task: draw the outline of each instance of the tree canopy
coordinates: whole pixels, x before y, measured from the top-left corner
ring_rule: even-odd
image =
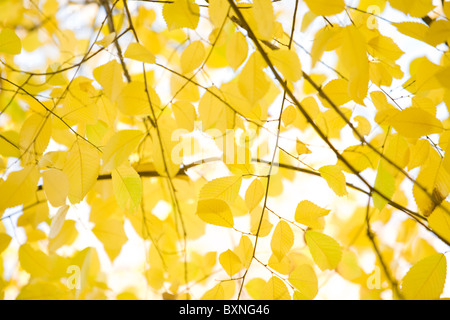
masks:
[[[450,296],[445,284],[450,233],[450,118],[450,1],[406,0],[8,0],[0,3],[0,297],[4,299],[261,299],[438,299]]]

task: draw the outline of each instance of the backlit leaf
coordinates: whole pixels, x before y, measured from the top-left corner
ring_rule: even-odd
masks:
[[[423,259],[418,262],[413,266],[409,270],[402,280],[402,292],[406,299],[413,300],[438,299],[443,291],[446,278],[447,266],[446,258],[444,254],[438,253]]]
[[[338,242],[329,236],[325,234],[319,232],[313,231],[307,231],[305,234],[305,239],[311,254],[315,262],[321,270],[332,269],[336,268],[341,259],[342,255],[342,249]]]
[[[234,221],[232,213],[230,208],[226,202],[222,200],[216,199],[207,199],[205,200],[200,200],[198,203],[196,212],[200,219],[208,223],[219,226],[230,228],[234,227]]]
[[[306,264],[297,267],[289,276],[289,282],[299,291],[294,293],[294,298],[300,299],[304,299],[311,300],[317,295],[318,291],[318,280],[315,272],[313,268]]]
[[[224,252],[219,255],[219,259],[220,263],[229,276],[231,277],[242,269],[243,266],[241,261],[237,255],[232,251],[228,249],[228,250]]]
[[[328,165],[320,168],[319,167],[319,171],[321,175],[326,181],[329,187],[334,191],[336,195],[341,196],[347,195],[346,182],[345,177],[340,166],[334,165]]]
[[[271,241],[271,247],[272,251],[280,262],[284,256],[289,252],[294,243],[294,234],[290,225],[286,222],[281,220],[274,229]]]

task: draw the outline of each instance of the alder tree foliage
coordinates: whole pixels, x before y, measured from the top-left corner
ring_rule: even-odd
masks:
[[[438,299],[448,297],[445,286],[450,229],[450,150],[450,51],[450,1],[414,0],[166,0],[9,0],[0,2],[0,296],[4,299],[316,299],[357,297],[361,299]]]

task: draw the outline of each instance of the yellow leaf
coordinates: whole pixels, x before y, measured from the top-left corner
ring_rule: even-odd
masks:
[[[199,195],[199,200],[210,199],[217,199],[225,201],[230,204],[235,200],[239,192],[242,180],[242,177],[238,176],[228,176],[214,179],[205,184],[202,188]]]
[[[173,97],[179,100],[186,100],[191,102],[195,102],[199,100],[200,96],[198,86],[192,82],[185,79],[177,75],[173,74],[170,79],[170,91]],[[192,81],[198,81],[192,76],[188,79],[192,79]]]
[[[385,168],[385,161],[380,161],[378,168],[376,177],[374,185],[374,188],[381,193],[381,194],[389,199],[391,199],[394,194],[395,190],[395,179],[393,175]],[[388,200],[383,197],[376,192],[373,192],[373,199],[374,205],[377,209],[381,211],[388,202]]]
[[[426,33],[429,28],[426,24],[417,22],[402,22],[398,23],[392,23],[392,25],[396,27],[398,31],[402,33],[403,34],[416,39],[420,41],[424,41]]]
[[[255,52],[250,56],[238,77],[238,85],[240,93],[252,104],[254,104],[265,96],[269,87],[269,83],[263,70],[264,66],[264,63],[259,53]]]
[[[274,15],[273,8],[271,0],[254,0],[253,3],[252,9],[256,22],[256,29],[257,33],[261,39],[266,40],[272,40],[274,29]]]
[[[120,64],[115,60],[111,60],[111,61],[94,69],[93,74],[96,81],[103,87],[106,97],[111,101],[115,101],[123,88],[125,84],[123,80],[122,68]]]
[[[43,154],[47,147],[50,140],[52,129],[52,123],[50,117],[44,117],[38,114],[32,114],[24,123],[22,126],[19,137],[19,145],[23,154],[22,156],[25,164],[36,161]]]
[[[271,241],[271,248],[273,253],[280,262],[283,257],[287,254],[292,247],[294,243],[294,234],[289,224],[285,221],[281,220],[277,225],[274,230]]]
[[[251,278],[253,279],[249,280],[245,286],[247,292],[251,298],[256,300],[260,300],[263,294],[266,283],[267,282],[260,278]]]
[[[321,58],[325,51],[329,51],[329,44],[332,43],[335,37],[340,34],[340,28],[330,28],[327,26],[325,26],[316,33],[313,44],[311,50],[311,67],[314,67]]]
[[[124,231],[124,223],[118,219],[114,218],[109,218],[105,220],[98,221],[92,231],[96,236],[103,244],[105,250],[109,257],[111,261],[114,261],[121,251],[122,247],[127,241],[128,239]]]
[[[306,3],[310,10],[314,13],[319,16],[329,16],[337,14],[343,11],[345,7],[345,3],[344,0],[305,0]]]
[[[21,170],[9,173],[7,180],[0,184],[0,211],[6,208],[28,203],[29,202],[36,201],[35,192],[37,188],[37,184],[39,179],[39,172],[36,166],[27,166]]]
[[[0,140],[0,154],[5,157],[20,157],[19,136],[19,134],[15,131],[7,130],[9,131],[5,131],[1,132],[2,137]]]
[[[50,227],[49,236],[48,234],[49,239],[55,238],[57,236],[61,229],[65,221],[70,206],[66,205],[64,205],[59,208],[52,220]]]
[[[215,286],[204,293],[200,300],[225,300],[225,296],[224,289],[221,282],[220,282],[215,285]]]
[[[3,232],[0,232],[0,254],[6,249],[7,249],[9,245],[12,238],[7,234]],[[1,267],[0,269],[1,271]]]
[[[401,57],[404,53],[398,46],[394,41],[394,40],[388,37],[384,36],[380,34],[380,35],[372,38],[368,43],[368,51],[371,56],[378,58],[390,64],[393,63]]]
[[[302,200],[297,206],[295,213],[295,221],[296,221],[313,229],[317,229],[322,230],[325,225],[325,221],[324,217],[329,214],[330,210],[324,209],[313,203],[307,200]]]
[[[437,204],[441,203],[448,195],[450,191],[450,174],[445,165],[446,156],[443,160],[434,148],[431,148],[426,162],[422,165],[416,179],[416,181],[427,191],[425,192],[415,184],[413,187],[413,193],[414,199],[418,207],[420,213],[428,217],[433,211]]]
[[[306,154],[310,154],[311,152],[303,142],[301,142],[297,137],[296,142],[296,150],[298,154],[299,155]]]
[[[440,296],[444,288],[446,278],[447,266],[445,254],[439,253],[430,256],[421,260],[411,267],[402,280],[402,292],[405,298],[409,300],[430,300],[439,299]]]
[[[449,40],[450,38],[450,21],[446,20],[436,20],[431,23],[430,27],[425,35],[425,42],[433,46],[436,46]]]
[[[391,124],[397,132],[407,138],[417,139],[423,136],[442,132],[444,129],[442,123],[432,115],[425,111],[421,109],[417,108],[408,108],[397,112],[387,120],[389,124]]]
[[[50,169],[42,172],[43,184],[43,189],[46,195],[48,200],[53,207],[59,207],[65,205],[69,190],[69,182],[67,177],[65,173],[58,169]]]
[[[356,281],[365,273],[359,265],[357,256],[354,252],[346,249],[343,253],[342,258],[336,269],[337,272],[345,279],[352,281]]]
[[[35,249],[28,244],[23,244],[19,249],[19,260],[21,267],[33,277],[49,277],[51,274],[51,264],[49,256],[43,252]]]
[[[354,119],[358,124],[356,128],[359,133],[364,136],[370,134],[371,130],[371,126],[370,121],[366,118],[362,116],[356,116]],[[356,134],[354,132],[354,134],[356,138]]]
[[[262,210],[259,206],[257,207],[251,211],[250,216],[251,233],[254,235],[258,234],[259,237],[264,237],[270,234],[273,225],[269,220],[267,212],[266,211],[262,217]]]
[[[227,14],[230,6],[227,0],[210,0],[209,2],[208,11],[210,20],[216,29],[217,28],[221,28],[226,18],[227,18]]]
[[[447,211],[450,209],[450,204],[447,200],[434,210],[428,218],[429,227],[445,239],[450,242],[450,216]]]
[[[344,79],[335,79],[328,82],[322,89],[323,93],[332,100],[336,106],[341,106],[352,100],[348,94],[348,82]],[[319,97],[326,108],[331,108],[331,105],[324,99],[322,94],[319,92]]]
[[[142,192],[143,194],[141,178],[138,173],[129,165],[122,165],[112,170],[112,182],[114,195],[119,207],[123,209],[128,211],[133,212],[138,209],[142,199]]]
[[[144,82],[137,81],[133,81],[133,82],[126,84],[121,91],[117,98],[117,107],[123,114],[132,116],[147,115],[152,114],[151,109],[153,108],[156,112],[160,107],[160,98],[151,86],[147,86],[148,96],[147,96],[145,84]]]
[[[246,236],[242,236],[240,239],[238,246],[234,250],[237,255],[245,268],[248,268],[253,258],[253,245],[250,239]]]
[[[296,108],[292,105],[290,105],[284,109],[282,115],[282,119],[284,126],[287,126],[291,124],[295,121],[297,113],[297,112]]]
[[[91,84],[93,80],[87,78],[82,76],[77,76],[71,83],[70,89],[64,99],[63,106],[60,112],[65,121],[70,123],[71,125],[78,124],[95,124],[98,120],[98,107],[94,95],[96,95],[94,86]]]
[[[389,0],[390,5],[395,9],[403,12],[403,13],[411,15],[413,17],[421,18],[427,15],[434,7],[432,1],[420,0],[413,1],[397,0]]]
[[[149,50],[139,43],[132,42],[128,47],[124,54],[124,57],[139,61],[146,63],[152,64],[155,63],[155,56]]]
[[[0,31],[0,52],[3,52],[9,54],[15,55],[21,53],[22,46],[20,38],[17,36],[13,30],[8,28],[5,28]]]
[[[341,259],[342,253],[342,249],[338,242],[329,236],[319,232],[313,231],[306,231],[305,236],[306,242],[314,261],[321,270],[332,269],[336,268]]]
[[[39,279],[39,280],[29,282],[29,283],[22,288],[20,292],[16,298],[18,300],[70,300],[75,298],[73,294],[67,286],[63,283],[59,282],[44,280]]]
[[[199,218],[208,223],[219,226],[230,228],[234,227],[234,221],[232,213],[230,208],[226,202],[222,200],[216,199],[207,199],[205,200],[199,200],[197,207],[197,214]]]
[[[243,62],[244,62],[247,57],[248,53],[248,46],[247,41],[244,35],[240,32],[236,32],[232,34],[226,48],[226,58],[230,66],[236,71]]]
[[[336,195],[341,196],[347,195],[346,183],[345,176],[342,172],[341,166],[336,165],[328,165],[320,168],[319,171],[321,175],[326,181],[329,187],[333,190]]]
[[[264,196],[265,192],[263,185],[259,179],[254,179],[247,189],[245,195],[245,203],[247,207],[250,211],[254,209],[260,202]]]
[[[70,246],[76,239],[78,235],[78,232],[75,226],[76,222],[73,220],[68,220],[66,219],[63,224],[59,232],[54,238],[50,238],[48,244],[49,252],[52,253],[54,252],[62,246],[65,245]]]
[[[101,46],[106,48],[107,47],[113,42],[116,36],[116,34],[117,33],[113,32],[106,35],[100,40],[96,41],[96,45],[97,44]]]
[[[196,119],[196,111],[194,106],[189,101],[179,100],[172,104],[172,110],[177,123],[178,127],[185,129],[189,131],[194,131],[194,123]]]
[[[302,67],[299,58],[295,52],[291,50],[286,50],[283,49],[279,50],[274,50],[269,52],[269,57],[273,64],[284,77],[288,81],[297,82],[302,76]]]
[[[66,161],[64,165],[63,171],[67,177],[69,182],[69,191],[68,196],[71,203],[74,204],[80,202],[94,185],[96,183],[100,167],[100,156],[98,151],[94,147],[84,140],[77,139],[68,152]]]
[[[241,261],[237,255],[232,251],[229,248],[228,250],[224,252],[219,255],[219,261],[223,268],[227,273],[230,277],[231,277],[242,269],[243,265]]]
[[[284,282],[279,278],[274,276],[269,279],[263,288],[261,299],[264,300],[290,300],[290,295],[288,290]]]
[[[354,25],[348,25],[343,31],[342,45],[338,51],[341,63],[345,73],[348,75],[349,82],[348,83],[349,96],[356,102],[362,105],[365,105],[363,101],[366,96],[368,91],[369,73],[369,63],[367,55],[367,46],[366,41],[362,33]]]
[[[186,28],[195,29],[198,24],[200,16],[200,10],[198,5],[192,0],[176,0],[171,3],[165,3],[162,10],[163,16],[169,30],[174,30],[180,28]]]
[[[206,51],[202,41],[198,40],[192,42],[186,47],[182,53],[180,58],[180,62],[181,68],[183,73],[189,73],[200,67],[204,60],[206,55]]]
[[[315,271],[310,265],[304,264],[295,268],[293,272],[290,273],[289,278],[289,282],[298,290],[294,294],[294,299],[311,300],[317,295],[318,291],[318,280]]]
[[[116,133],[110,138],[103,151],[102,159],[103,161],[103,170],[111,170],[119,166],[125,162],[131,154],[136,148],[140,142],[143,136],[142,132],[138,130],[121,130]]]

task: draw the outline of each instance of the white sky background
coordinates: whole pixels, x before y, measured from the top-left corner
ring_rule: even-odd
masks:
[[[143,268],[145,260],[145,249],[142,239],[137,236],[128,222],[124,225],[129,240],[123,247],[121,253],[112,266],[103,250],[102,245],[89,230],[88,212],[89,208],[84,202],[71,207],[68,217],[80,221],[77,225],[80,235],[76,243],[78,250],[88,246],[96,246],[103,263],[104,271],[110,275],[110,287],[120,292],[128,287],[135,287],[141,298],[159,298],[147,291],[143,274],[133,267]],[[346,209],[350,210],[354,207],[345,198],[333,203],[334,195],[322,179],[298,173],[295,182],[286,182],[283,195],[276,199],[269,199],[269,207],[277,212],[287,212],[286,217],[292,217],[299,200],[307,199],[325,207],[334,206],[331,214],[346,215]],[[425,55],[433,62],[438,63],[441,54],[438,50],[398,33],[395,27],[382,20],[378,20],[379,29],[382,34],[392,37],[405,53],[398,62],[405,74],[404,79],[394,81],[392,95],[396,97],[410,94],[401,88],[401,84],[409,77],[407,68],[413,59]],[[359,287],[344,280],[332,272],[319,275],[319,282],[324,285],[316,299],[359,299]],[[217,251],[217,255],[238,243],[240,234],[224,228],[209,227],[213,241],[197,241],[191,245],[206,251]],[[301,18],[306,10],[306,5],[302,2],[297,16],[295,40],[309,50],[312,43],[312,37],[317,29],[323,26],[324,21],[320,19],[304,34],[300,33]],[[92,14],[62,13],[61,16],[70,15],[71,19],[62,19],[71,30],[84,26],[96,14],[93,6]],[[401,213],[395,212],[392,221],[378,235],[383,242],[394,244],[396,233],[393,232],[403,217]],[[43,56],[30,55],[25,52],[17,56],[17,64],[31,68],[44,62]],[[413,20],[390,8],[388,3],[382,15],[395,22]],[[145,4],[157,12],[156,25],[165,26],[162,16],[162,4]],[[345,128],[343,132],[345,145],[338,145],[339,150],[356,143],[350,131]],[[278,21],[284,21],[284,31],[290,32],[292,10],[288,10]],[[303,67],[309,72],[309,56],[297,47]],[[15,268],[16,259],[6,259],[5,273],[7,277]],[[373,272],[374,258],[364,259],[362,266],[367,273]],[[232,76],[231,72],[228,78],[220,69],[220,75],[216,72],[210,72],[215,81],[221,77],[227,82]],[[269,248],[270,236],[259,240],[258,245],[260,249]],[[205,30],[204,38],[208,36],[209,25],[204,19],[200,19],[201,24],[198,30]],[[317,147],[310,148],[322,157],[323,143],[317,139]],[[370,111],[358,105],[355,109],[355,114],[366,114]],[[436,240],[436,249],[442,253],[449,249]],[[326,53],[323,60],[333,65],[334,55]],[[19,241],[26,239],[20,228],[14,231]],[[257,274],[260,265],[254,262],[250,273]],[[410,106],[409,99],[398,100],[402,107]],[[450,286],[448,280],[443,296],[450,296]],[[328,69],[318,67],[313,71],[331,74]],[[131,11],[138,4],[142,6],[141,2],[129,1]],[[273,115],[278,114],[279,100],[273,106]],[[13,236],[10,221],[4,221],[9,233]],[[356,7],[359,0],[345,1],[349,5]],[[282,5],[291,4],[293,9],[294,1],[283,0]],[[17,292],[9,291],[6,298],[13,298]],[[155,214],[165,215],[164,205]],[[347,23],[349,19],[342,13],[339,18]],[[330,165],[335,163],[335,156],[330,154]],[[372,173],[367,173],[370,182],[376,177]],[[212,279],[225,279],[227,276],[219,275]],[[170,96],[161,95],[162,100],[169,100]],[[260,270],[264,277],[268,275],[267,270]],[[192,30],[188,33],[194,39],[196,35]],[[445,107],[440,109],[445,110],[441,116],[447,117]],[[11,246],[19,247],[15,240]],[[246,184],[240,189],[245,192]],[[84,29],[79,29],[81,33],[85,35]],[[274,3],[275,8],[279,7],[279,3]],[[7,210],[4,215],[8,215],[11,211]],[[291,201],[294,195],[297,201]],[[412,198],[409,204],[415,204]],[[167,88],[167,83],[160,83]],[[350,179],[349,182],[359,183]],[[111,59],[105,54],[105,59]],[[204,3],[200,0],[196,3]],[[373,118],[373,114],[367,118]],[[377,231],[375,224],[373,228]],[[203,8],[201,12],[206,12]]]

